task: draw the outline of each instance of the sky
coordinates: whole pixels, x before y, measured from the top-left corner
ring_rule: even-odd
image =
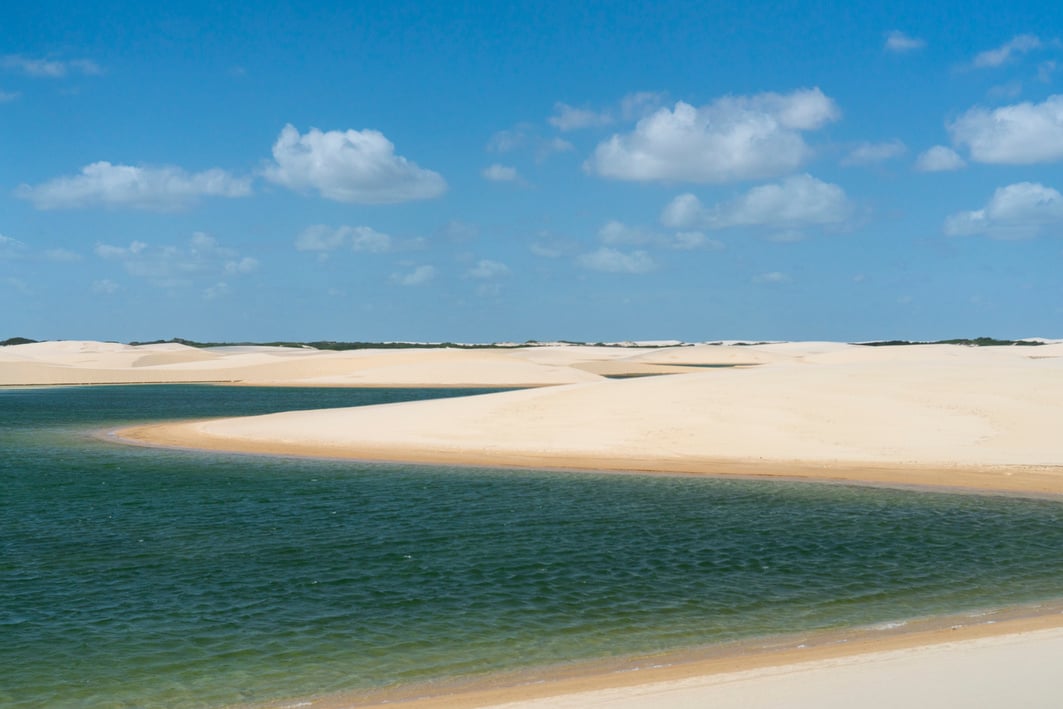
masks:
[[[677,340],[838,340],[1063,337],[1063,4],[1052,2],[655,2],[258,2],[106,3],[13,0],[0,9],[0,338],[240,341],[310,340],[475,342]]]

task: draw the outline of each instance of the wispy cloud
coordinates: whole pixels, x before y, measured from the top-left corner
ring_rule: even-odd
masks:
[[[418,265],[405,272],[392,274],[391,280],[394,284],[407,287],[424,285],[430,282],[435,278],[437,271],[435,267],[431,265]]]
[[[102,74],[103,70],[95,61],[84,59],[62,60],[27,57],[15,54],[0,58],[0,65],[3,69],[36,78],[61,78],[74,74],[93,76]]]
[[[394,242],[391,236],[366,226],[345,226],[333,227],[325,225],[313,225],[303,230],[296,239],[295,248],[300,251],[325,252],[333,251],[342,247],[347,247],[357,252],[383,253],[391,250]]]
[[[93,250],[99,258],[120,263],[128,274],[158,287],[169,288],[182,288],[223,275],[243,275],[258,269],[259,263],[254,257],[242,256],[234,249],[223,246],[211,235],[198,231],[183,245],[152,246],[143,241],[135,240],[124,246],[100,243]]]
[[[657,265],[653,258],[644,250],[623,251],[618,249],[603,246],[592,252],[586,253],[578,257],[577,263],[587,269],[613,273],[640,274],[646,273],[656,269]]]
[[[98,206],[163,211],[170,211],[186,207],[202,197],[243,197],[251,194],[250,178],[235,177],[222,169],[213,169],[197,173],[189,173],[175,166],[145,167],[112,164],[102,161],[85,166],[78,175],[57,178],[35,186],[23,184],[15,192],[17,197],[31,201],[36,208],[43,210],[77,208]]]
[[[900,31],[895,30],[887,33],[884,47],[886,50],[894,53],[909,53],[924,48],[926,44],[925,40],[918,38],[914,38]]]
[[[495,163],[482,170],[481,174],[485,179],[495,182],[518,182],[521,178],[516,168]]]
[[[555,105],[555,112],[547,121],[559,130],[565,132],[590,127],[596,127],[611,124],[614,119],[608,111],[595,111],[588,109],[574,107],[558,101]]]
[[[841,164],[849,166],[858,166],[875,164],[900,157],[908,151],[906,145],[898,139],[877,143],[865,142],[861,143],[851,149],[847,155],[842,159]]]
[[[972,63],[974,67],[981,68],[998,67],[1010,61],[1020,55],[1042,48],[1044,44],[1040,38],[1031,34],[1023,34],[1016,36],[1001,46],[991,50],[984,51],[976,55]]]

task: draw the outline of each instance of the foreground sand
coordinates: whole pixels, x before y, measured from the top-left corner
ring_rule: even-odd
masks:
[[[0,349],[0,384],[210,381],[262,384],[412,386],[553,386],[445,400],[138,427],[117,434],[133,442],[267,453],[458,463],[790,477],[1047,494],[1063,494],[1063,346],[984,348],[929,346],[877,348],[825,343],[785,343],[752,347],[707,346],[652,349],[557,347],[491,351],[414,350],[325,353],[263,349],[204,351],[169,346],[150,350],[88,343],[48,343]],[[431,701],[424,706],[619,707],[892,707],[905,705],[943,707],[1057,706],[1063,689],[1057,667],[1063,648],[1062,616],[1057,612],[1026,625],[984,624],[954,634],[906,635],[903,641],[868,640],[824,650],[809,663],[806,652],[774,655],[766,662],[739,663],[739,674],[690,665],[680,673],[631,672],[538,687],[523,687]],[[601,375],[666,373],[671,375],[612,381]],[[350,706],[339,699],[311,706]],[[697,367],[723,364],[744,366],[722,369]]]

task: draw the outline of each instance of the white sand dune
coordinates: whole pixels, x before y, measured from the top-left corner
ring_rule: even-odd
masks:
[[[961,475],[978,472],[979,486],[1063,492],[1063,359],[979,353],[966,347],[966,354],[930,349],[909,357],[886,351],[869,358],[867,349],[846,350],[848,357],[821,362],[819,354],[748,368],[707,369],[683,374],[623,380],[592,380],[562,386],[376,407],[287,413],[195,423],[165,429],[191,443],[244,450],[416,460],[718,473],[771,471],[813,477],[844,478],[863,468],[863,480],[970,486]],[[436,370],[455,380],[450,363]],[[423,372],[415,367],[410,377],[421,379]],[[400,374],[381,368],[392,381]]]

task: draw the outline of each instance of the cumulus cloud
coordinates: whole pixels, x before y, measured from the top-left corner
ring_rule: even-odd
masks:
[[[724,97],[700,108],[678,101],[672,109],[662,108],[639,121],[632,133],[616,134],[600,144],[585,165],[586,169],[606,178],[641,181],[657,180],[714,183],[769,177],[796,169],[810,156],[811,150],[802,138],[802,132],[816,129],[839,117],[839,111],[833,100],[816,88],[784,94],[765,93],[752,96]]]
[[[323,131],[313,128],[303,135],[289,123],[282,130],[272,149],[275,162],[264,169],[263,175],[271,181],[297,191],[315,190],[324,198],[347,203],[382,204],[434,198],[443,194],[447,186],[442,176],[394,153],[394,145],[379,131],[371,130]]]
[[[36,78],[62,78],[70,74],[93,75],[103,74],[99,65],[90,60],[82,59],[63,61],[51,59],[37,59],[16,55],[6,55],[0,59],[0,68]]]
[[[954,171],[965,167],[966,163],[959,154],[950,148],[940,145],[929,148],[918,157],[916,163],[916,170],[927,172]]]
[[[1024,34],[1016,36],[998,48],[981,52],[973,59],[973,65],[978,68],[997,67],[1007,63],[1015,57],[1040,48],[1045,45],[1036,35]]]
[[[947,126],[954,144],[968,147],[971,159],[979,162],[1002,164],[1029,164],[1055,161],[1063,158],[1063,95],[1056,94],[1037,104],[1026,102],[993,109],[974,107]]]
[[[505,166],[497,163],[491,165],[484,169],[481,173],[484,178],[491,181],[500,182],[511,182],[520,180],[518,172],[515,167]]]
[[[1056,190],[1038,183],[1022,182],[998,188],[983,209],[956,213],[946,218],[943,231],[948,235],[958,236],[983,234],[992,238],[1003,239],[1033,238],[1049,228],[1063,234],[1063,196]]]
[[[436,270],[434,266],[428,265],[419,265],[404,273],[396,273],[391,275],[391,281],[396,284],[402,286],[417,286],[426,284],[433,280],[436,274]]]
[[[378,253],[389,251],[393,246],[393,239],[388,235],[375,230],[367,226],[345,226],[333,227],[326,225],[313,225],[303,230],[296,238],[295,247],[300,251],[328,252],[346,246],[355,251]]]
[[[156,286],[170,288],[188,287],[203,279],[223,274],[238,275],[249,273],[257,269],[259,265],[257,259],[240,255],[233,249],[220,245],[214,237],[202,232],[196,232],[185,245],[152,246],[143,241],[135,240],[124,246],[101,243],[96,245],[94,252],[100,258],[120,263],[128,274],[143,279]]]
[[[925,40],[911,37],[900,31],[895,31],[888,32],[885,42],[885,49],[891,52],[898,53],[906,53],[921,49],[926,46]]]
[[[907,148],[902,141],[896,139],[889,141],[877,143],[863,142],[852,149],[842,161],[842,165],[867,165],[882,162],[902,156],[907,152]]]
[[[590,127],[596,127],[610,124],[614,119],[608,112],[599,112],[587,109],[578,108],[558,101],[555,105],[555,113],[547,119],[549,123],[564,132]]]
[[[177,166],[139,167],[100,161],[83,167],[79,175],[57,178],[35,186],[23,184],[15,192],[16,196],[31,201],[37,209],[46,210],[99,206],[164,211],[171,211],[186,207],[203,197],[242,197],[251,194],[250,178],[236,178],[222,169],[213,169],[197,173],[188,173]]]
[[[752,188],[733,201],[705,207],[695,195],[687,193],[674,198],[662,211],[661,222],[667,226],[678,228],[699,227],[713,229],[748,226],[790,229],[811,226],[837,225],[846,221],[851,214],[852,208],[842,188],[837,185],[821,181],[806,173],[787,178],[778,183],[768,184]]]

